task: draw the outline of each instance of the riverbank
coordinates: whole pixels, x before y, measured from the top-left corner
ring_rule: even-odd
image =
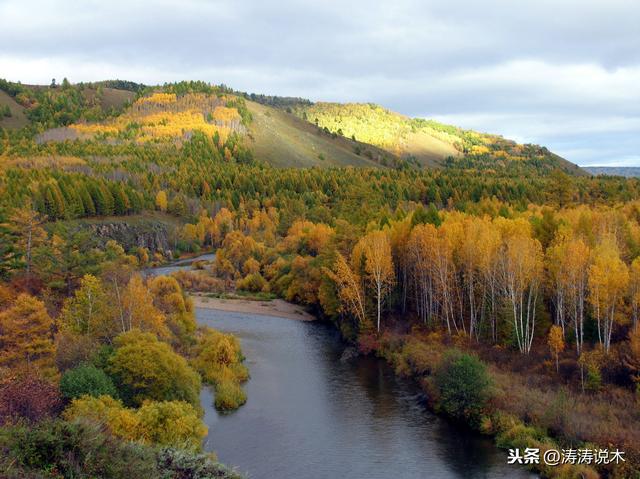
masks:
[[[196,308],[210,309],[221,311],[243,313],[277,317],[301,321],[315,321],[317,318],[310,314],[302,307],[285,301],[281,299],[277,299],[266,301],[242,299],[229,299],[213,298],[199,294],[191,294],[190,296]]]
[[[445,398],[436,376],[446,363],[447,354],[454,351],[478,357],[485,361],[490,387],[486,401],[476,415],[465,414],[454,419],[483,434],[493,437],[497,446],[504,449],[517,449],[536,448],[542,453],[548,450],[562,451],[568,448],[606,451],[616,445],[624,451],[624,462],[570,462],[554,465],[544,463],[530,464],[528,468],[545,478],[556,479],[638,478],[637,430],[632,426],[637,423],[635,409],[627,394],[620,390],[604,392],[605,398],[573,392],[569,387],[556,387],[538,374],[530,373],[525,377],[505,366],[506,360],[495,362],[464,337],[446,338],[439,334],[415,330],[410,334],[387,333],[362,335],[358,339],[358,346],[361,353],[374,355],[384,359],[391,365],[397,375],[416,381],[424,392],[427,406],[436,413],[451,417],[443,400],[450,401],[451,395]],[[475,390],[463,389],[464,397],[478,397]],[[580,421],[584,417],[589,417],[589,421]],[[468,378],[463,384],[471,384]]]
[[[210,309],[196,309],[198,323],[239,338],[252,376],[245,386],[249,401],[231,414],[221,413],[214,408],[212,394],[205,391],[201,397],[209,432],[205,442],[205,450],[215,450],[220,461],[255,479],[288,478],[323,479],[332,477],[418,479],[429,477],[441,479],[531,479],[531,475],[522,469],[507,464],[507,454],[495,448],[491,440],[427,412],[420,398],[420,391],[413,382],[397,377],[387,362],[369,355],[343,360],[345,344],[330,325],[322,321],[308,322],[242,313],[233,314]]]

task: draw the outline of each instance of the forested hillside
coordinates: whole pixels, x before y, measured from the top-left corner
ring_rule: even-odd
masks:
[[[238,342],[231,336],[196,326],[190,294],[276,296],[302,305],[334,325],[360,353],[384,357],[399,374],[417,380],[433,409],[496,438],[501,447],[623,447],[629,460],[625,464],[569,465],[541,470],[547,477],[634,477],[640,464],[638,390],[640,379],[640,179],[590,176],[539,146],[525,145],[424,120],[412,120],[371,105],[326,105],[239,95],[226,88],[191,81],[154,87],[117,81],[94,84],[35,87],[0,81],[0,89],[24,110],[25,127],[0,130],[0,385],[3,464],[19,473],[69,466],[65,450],[83,451],[72,467],[86,459],[99,477],[107,467],[98,453],[108,446],[115,467],[131,466],[140,477],[157,477],[184,462],[215,471],[221,478],[235,475],[199,452],[205,432],[197,402],[201,382],[213,385],[219,410],[240,407],[247,399],[241,385],[248,377]],[[168,277],[144,277],[140,269],[204,250],[216,252],[214,264]],[[33,454],[40,437],[65,437],[54,465]],[[122,223],[141,236],[161,223],[163,238],[134,245]]]
[[[43,142],[93,138],[121,143],[134,138],[138,141],[187,139],[196,130],[212,135],[215,130],[223,143],[231,132],[247,140],[245,144],[264,161],[278,167],[380,166],[387,167],[453,167],[474,170],[517,168],[545,173],[560,169],[570,174],[584,174],[582,170],[538,145],[521,145],[496,135],[489,135],[442,124],[432,120],[412,119],[372,104],[356,104],[312,103],[305,99],[248,94],[234,91],[224,85],[214,86],[201,82],[186,82],[158,87],[149,87],[125,81],[108,81],[89,84],[72,85],[65,79],[61,85],[41,86],[26,86],[1,80],[0,89],[4,96],[4,127],[13,129],[23,126],[27,117],[31,126],[39,132],[38,141]]]
[[[542,147],[535,145],[521,145],[496,135],[490,135],[443,124],[436,121],[407,117],[374,104],[355,104],[317,103],[315,104],[300,104],[293,109],[297,115],[331,132],[378,146],[402,158],[414,159],[424,166],[449,166],[453,164],[459,164],[469,168],[500,168],[512,162],[526,162],[531,167],[548,171],[554,168],[559,168],[569,173],[580,174],[579,168]]]

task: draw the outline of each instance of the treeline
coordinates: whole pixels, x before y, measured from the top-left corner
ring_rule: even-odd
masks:
[[[572,177],[559,172],[549,175],[538,175],[511,168],[471,176],[464,167],[439,170],[341,169],[276,169],[257,161],[241,137],[232,133],[224,143],[197,132],[181,145],[162,143],[140,145],[133,143],[110,144],[96,141],[73,141],[39,144],[17,133],[6,133],[0,146],[4,160],[0,180],[0,195],[7,204],[16,205],[42,197],[37,203],[46,205],[46,197],[65,200],[65,207],[37,207],[41,212],[63,218],[62,211],[75,211],[71,216],[92,216],[111,211],[111,199],[107,197],[106,208],[100,209],[96,188],[88,185],[96,182],[113,197],[113,211],[135,212],[152,206],[157,193],[162,190],[170,200],[177,198],[186,206],[180,214],[194,217],[203,209],[215,211],[222,207],[236,210],[243,205],[253,208],[274,206],[293,218],[299,215],[315,221],[330,223],[339,217],[361,225],[373,218],[393,217],[398,209],[407,211],[414,204],[434,204],[438,207],[473,213],[505,213],[511,207],[523,212],[529,203],[557,205],[614,203],[638,198],[640,190],[638,181],[606,177]],[[53,164],[37,171],[23,164],[34,158],[52,158]],[[56,157],[80,157],[84,166],[68,166],[62,162],[56,167]],[[43,186],[66,177],[70,178],[59,195],[53,186]],[[82,208],[68,208],[66,203],[79,203],[70,196],[84,197]],[[72,193],[73,185],[86,192]],[[90,195],[94,208],[87,202]]]
[[[249,93],[238,91],[234,91],[234,93],[254,102],[286,110],[290,113],[292,113],[294,108],[300,106],[309,106],[313,104],[310,100],[304,98],[296,97],[280,96]]]
[[[607,354],[616,340],[623,341],[638,329],[640,269],[640,245],[639,203],[631,202],[622,207],[578,207],[559,210],[535,207],[523,212],[510,211],[508,215],[467,214],[455,211],[439,212],[436,207],[422,208],[361,227],[339,220],[332,225],[297,219],[283,232],[287,214],[275,208],[233,212],[224,208],[211,218],[204,211],[196,223],[185,225],[182,238],[201,247],[217,248],[216,273],[235,280],[259,273],[267,280],[262,284],[291,300],[322,307],[326,315],[357,319],[356,331],[381,330],[385,315],[418,319],[422,323],[452,335],[462,334],[479,341],[513,347],[523,353],[529,353],[536,339],[540,340],[552,321],[562,328],[563,338],[574,345],[577,355],[582,354],[584,342],[600,345]],[[333,295],[321,289],[327,279],[334,283]],[[305,278],[290,278],[294,270]],[[304,262],[304,267],[294,268],[295,262]]]
[[[101,86],[115,89],[131,91],[137,93],[143,91],[146,87],[146,85],[130,81],[117,79],[115,80],[107,80],[96,82],[91,83],[88,85],[95,86]]]
[[[61,171],[33,170],[24,170],[7,182],[8,191],[13,192],[13,199],[7,201],[7,205],[20,205],[20,197],[32,204],[35,210],[50,220],[83,218],[96,216],[125,215],[137,213],[145,209],[145,199],[142,193],[136,191],[132,185],[124,182],[112,181],[80,174]]]

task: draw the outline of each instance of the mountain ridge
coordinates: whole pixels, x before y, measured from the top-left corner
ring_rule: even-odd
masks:
[[[178,141],[198,130],[211,135],[216,131],[225,138],[232,133],[242,137],[256,158],[277,167],[383,167],[456,168],[475,171],[507,168],[514,171],[533,171],[548,173],[557,169],[573,175],[586,175],[581,168],[538,145],[522,145],[497,135],[476,132],[430,120],[409,117],[375,104],[314,102],[300,98],[249,94],[235,91],[223,85],[214,86],[204,82],[184,82],[159,86],[148,86],[120,80],[71,85],[66,79],[62,85],[30,86],[0,80],[0,100],[11,105],[12,114],[19,107],[29,126],[38,130],[40,141],[61,141],[102,137],[106,141],[143,140]],[[11,118],[0,119],[0,127],[11,128],[25,127],[24,121],[16,122]]]

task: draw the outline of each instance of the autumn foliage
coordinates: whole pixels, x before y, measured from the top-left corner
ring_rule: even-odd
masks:
[[[0,365],[11,367],[18,367],[26,365],[33,365],[49,372],[52,368],[55,351],[55,346],[53,340],[53,321],[47,311],[43,302],[29,295],[21,294],[8,309],[0,312]]]
[[[62,400],[57,387],[49,381],[38,376],[37,371],[32,370],[6,376],[0,383],[0,422],[5,423],[16,421],[22,419],[33,422],[53,417],[59,413],[62,408]]]

